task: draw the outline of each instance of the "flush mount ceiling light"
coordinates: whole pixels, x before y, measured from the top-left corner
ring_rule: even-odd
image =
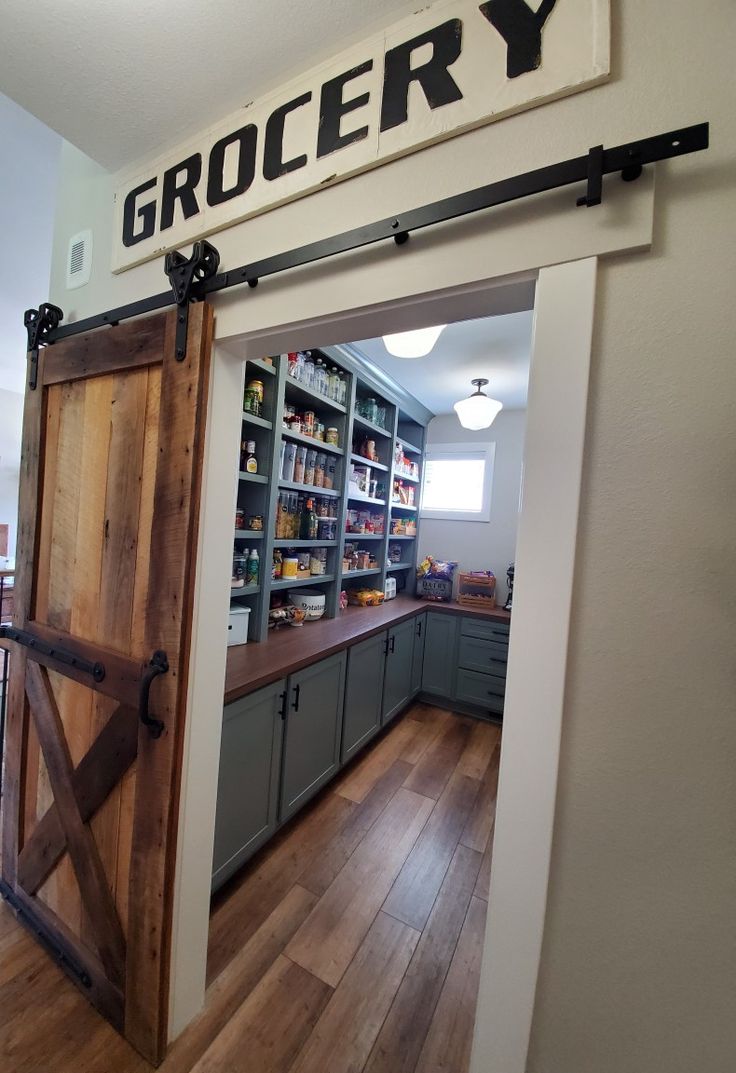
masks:
[[[455,403],[454,408],[463,427],[467,429],[476,431],[490,427],[495,418],[502,408],[502,403],[489,397],[481,389],[490,382],[486,379],[478,378],[471,381],[476,387],[476,391],[468,397]]]
[[[383,336],[383,341],[389,353],[399,358],[416,358],[425,356],[430,353],[446,325],[439,325],[411,331]]]

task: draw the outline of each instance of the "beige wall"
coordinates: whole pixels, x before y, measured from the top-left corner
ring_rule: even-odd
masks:
[[[490,522],[464,522],[448,520],[422,519],[419,532],[418,553],[420,559],[426,554],[457,561],[461,570],[491,569],[497,577],[497,600],[502,605],[507,595],[506,570],[515,553],[523,456],[526,411],[503,410],[489,429],[473,432],[462,428],[455,414],[438,415],[428,424],[427,445],[447,443],[495,444],[494,467]]]
[[[611,144],[707,119],[713,124],[710,152],[658,167],[653,250],[604,261],[601,265],[556,825],[546,928],[528,1070],[537,1073],[727,1073],[736,1054],[734,912],[736,901],[736,732],[734,678],[736,531],[733,429],[736,247],[733,236],[736,127],[731,89],[736,23],[731,0],[622,0],[614,4],[613,75],[610,84],[497,123],[248,222],[217,238],[225,267],[498,178],[573,155],[596,143]],[[338,309],[386,300],[387,266],[402,256],[404,294],[422,290],[423,270],[441,254],[448,265],[482,263],[493,275],[494,249],[527,225],[542,228],[564,260],[564,234],[537,201],[414,238],[405,251],[375,250],[299,274],[300,297]],[[163,289],[161,265],[156,262],[112,280],[103,261],[111,184],[88,164],[85,182],[75,181],[81,162],[68,152],[57,234],[52,300],[80,314]],[[67,234],[91,222],[95,225],[96,277],[90,288],[66,296],[59,278]],[[259,315],[276,323],[282,281],[270,280],[251,296],[229,295],[217,307],[223,333],[253,327]],[[610,194],[601,209],[575,210],[573,190],[548,200],[566,232],[579,226],[625,228],[639,194],[626,189],[618,216],[610,217]]]

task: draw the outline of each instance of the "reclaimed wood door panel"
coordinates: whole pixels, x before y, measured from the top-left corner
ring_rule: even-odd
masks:
[[[15,645],[11,667],[6,743],[6,799],[3,814],[2,892],[93,1002],[148,1060],[158,1064],[166,1050],[170,943],[179,779],[184,729],[203,444],[213,320],[210,306],[203,304],[191,308],[186,356],[176,361],[174,311],[55,343],[40,353],[38,389],[27,391],[22,452],[15,626],[34,639]],[[150,684],[151,711],[166,727],[158,738],[139,720],[139,697],[155,651],[165,651],[168,668]]]

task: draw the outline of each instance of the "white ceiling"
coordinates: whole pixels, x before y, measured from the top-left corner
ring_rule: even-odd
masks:
[[[334,56],[344,45],[383,28],[421,6],[412,0],[241,0],[68,0],[3,0],[0,39],[0,90],[110,171],[175,144],[324,59]]]
[[[473,392],[471,380],[478,377],[486,378],[491,382],[484,390],[508,409],[526,409],[533,311],[524,311],[464,321],[448,325],[427,357],[409,360],[394,357],[388,353],[382,339],[363,340],[353,345],[435,414],[452,413],[453,403]]]

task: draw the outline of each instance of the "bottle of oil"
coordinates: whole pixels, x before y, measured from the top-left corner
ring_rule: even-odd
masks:
[[[301,515],[299,537],[305,540],[316,539],[318,529],[317,516],[314,507],[314,502],[312,498],[307,498]]]

